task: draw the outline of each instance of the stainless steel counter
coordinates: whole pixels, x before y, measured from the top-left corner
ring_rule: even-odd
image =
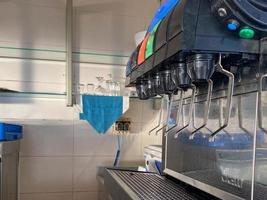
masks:
[[[14,141],[10,142],[0,142],[0,200],[17,200],[18,198],[18,176],[19,156],[19,148],[20,144],[19,141]]]

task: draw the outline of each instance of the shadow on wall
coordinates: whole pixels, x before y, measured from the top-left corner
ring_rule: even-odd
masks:
[[[20,27],[21,32],[20,45],[23,47],[27,41],[31,41],[32,39],[31,31],[32,27],[30,23],[31,19],[30,12],[28,11],[29,7],[26,5],[22,4],[21,3],[19,11],[18,9],[18,15],[21,20]],[[34,87],[33,86],[34,82],[31,80],[34,78],[33,75],[34,66],[33,66],[32,62],[25,62],[21,61],[22,65],[21,78],[22,81],[21,92],[29,92],[34,91]],[[32,51],[28,51],[26,55],[26,51],[23,51],[21,58],[23,58],[27,59],[33,57],[33,53]],[[34,44],[32,42],[31,44],[27,44],[27,48],[34,48]],[[31,103],[33,101],[29,98],[27,98],[27,103]]]
[[[33,53],[32,51],[21,51],[21,55],[19,57],[24,59],[20,59],[21,67],[21,73],[20,86],[18,90],[15,91],[20,92],[33,92],[34,86],[33,88],[33,84],[34,84],[32,80],[33,76],[33,64],[30,62],[25,62],[25,59],[29,59],[32,57]],[[33,48],[33,44],[26,43],[32,39],[31,30],[31,26],[30,21],[31,19],[30,12],[27,12],[29,8],[25,5],[24,4],[20,4],[20,5],[16,11],[19,19],[20,19],[20,21],[19,26],[20,24],[19,30],[21,30],[21,37],[18,39],[20,47],[29,48]],[[1,105],[2,104],[25,104],[32,103],[32,100],[29,98],[25,98],[21,99],[18,101],[11,101],[9,97],[2,97],[0,100]],[[8,0],[1,0],[0,3],[4,3],[9,1]]]
[[[31,18],[28,5],[20,4],[17,8],[15,12],[17,12],[17,15],[20,20],[19,26],[20,34],[20,38],[18,38],[19,47],[26,48],[33,48],[34,46],[27,41],[32,41],[31,28],[32,28],[30,22],[31,22]],[[33,62],[25,62],[25,59],[29,59],[33,56],[33,52],[31,51],[21,51],[21,55],[19,56],[20,60],[21,67],[20,82],[20,86],[18,90],[15,91],[20,92],[33,92],[34,88],[33,86],[34,82],[32,81],[33,77],[33,71],[34,67],[32,63]],[[10,102],[10,98],[5,98],[5,97],[0,99],[0,103],[21,103],[23,104],[30,103],[33,101],[29,98],[24,98],[24,99],[17,102],[11,101]],[[1,0],[0,3],[4,3],[8,1],[7,0]]]

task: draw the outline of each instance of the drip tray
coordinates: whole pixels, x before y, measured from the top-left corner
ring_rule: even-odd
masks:
[[[179,184],[177,184],[166,178],[153,173],[148,173],[132,171],[121,170],[113,169],[106,169],[104,179],[104,183],[106,188],[114,200],[126,200],[130,199],[151,200],[191,200],[206,199],[201,197],[192,191],[189,190],[183,186]]]

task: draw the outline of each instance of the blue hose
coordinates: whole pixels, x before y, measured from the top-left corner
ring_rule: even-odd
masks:
[[[123,140],[122,136],[118,135],[117,140],[118,138],[118,150],[117,150],[113,166],[116,167],[118,167],[120,161],[122,148],[123,148]]]

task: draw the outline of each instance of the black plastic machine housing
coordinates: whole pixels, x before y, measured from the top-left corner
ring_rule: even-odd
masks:
[[[217,61],[218,55],[222,55],[222,62],[226,68],[233,66],[239,67],[248,64],[256,66],[259,59],[261,39],[267,35],[267,2],[264,0],[180,0],[176,5],[161,22],[156,32],[153,47],[153,54],[142,63],[137,64],[138,51],[140,47],[136,49],[130,59],[128,66],[129,69],[127,74],[128,80],[128,86],[135,86],[142,83],[143,80],[151,79],[166,70],[175,70],[181,83],[180,86],[187,85],[183,83],[197,82],[208,79],[214,75],[214,66]],[[250,38],[245,38],[240,35],[240,30],[247,28],[253,31],[254,35]]]

